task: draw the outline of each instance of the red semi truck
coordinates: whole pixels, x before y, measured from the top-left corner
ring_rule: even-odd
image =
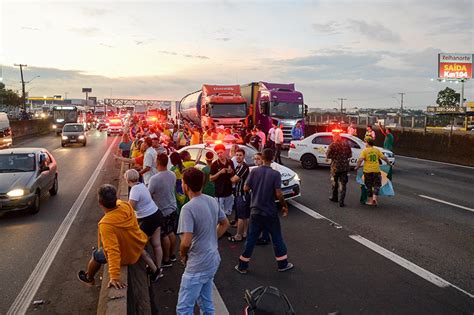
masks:
[[[246,100],[242,97],[239,85],[210,85],[204,84],[202,89],[187,95],[180,101],[179,108],[180,117],[202,127],[208,127],[222,125],[226,127],[237,126],[246,126],[247,122],[247,113],[248,113]]]

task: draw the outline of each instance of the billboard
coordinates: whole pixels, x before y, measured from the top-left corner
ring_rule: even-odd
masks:
[[[459,54],[443,53],[439,53],[438,56],[438,77],[441,79],[472,79],[472,68],[473,54]]]

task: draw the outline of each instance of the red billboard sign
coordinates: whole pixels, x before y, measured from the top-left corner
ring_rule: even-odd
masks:
[[[472,79],[472,70],[473,54],[458,54],[440,53],[438,56],[438,77],[441,79]]]

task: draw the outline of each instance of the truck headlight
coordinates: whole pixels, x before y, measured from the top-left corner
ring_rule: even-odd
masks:
[[[16,189],[9,191],[7,194],[8,197],[20,197],[24,195],[25,193],[23,189]]]
[[[69,138],[66,136],[62,136],[62,140],[67,140]]]

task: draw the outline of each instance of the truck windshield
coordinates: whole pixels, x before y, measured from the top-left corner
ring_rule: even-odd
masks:
[[[218,103],[220,104],[210,104],[210,116],[214,118],[227,118],[242,117],[246,117],[247,113],[246,108],[246,103],[240,104],[224,104]]]
[[[279,102],[271,102],[271,104],[270,113],[272,117],[285,118],[295,119],[304,117],[303,116],[303,104],[299,103]]]

